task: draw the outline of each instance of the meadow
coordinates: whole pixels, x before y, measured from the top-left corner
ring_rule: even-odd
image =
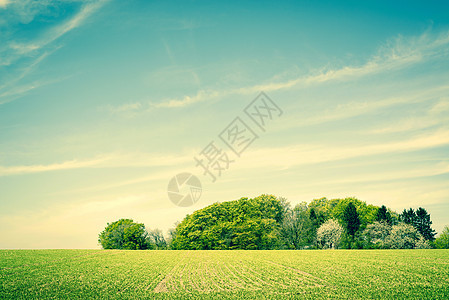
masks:
[[[449,299],[449,250],[281,250],[179,251],[170,250],[160,251],[102,250],[0,250],[0,299],[136,299],[302,299],[306,298],[321,299]]]

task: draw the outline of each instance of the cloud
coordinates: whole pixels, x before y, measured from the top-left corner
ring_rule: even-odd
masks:
[[[24,84],[17,85],[13,85],[9,89],[0,87],[0,92],[3,88],[5,91],[0,93],[0,105],[8,103],[13,101],[21,97],[25,94],[40,87],[56,83],[65,80],[71,76],[63,77],[57,79],[49,80],[43,81],[45,80],[38,80]]]
[[[127,186],[150,182],[161,181],[165,182],[177,173],[172,170],[167,171],[163,171],[154,173],[150,176],[145,176],[127,180],[115,182],[81,188],[70,190],[64,189],[63,191],[51,193],[51,195],[63,195],[80,193],[93,192],[104,191]],[[191,157],[188,158],[191,159]]]
[[[253,94],[263,91],[268,92],[320,84],[332,81],[342,81],[356,79],[365,76],[377,74],[402,68],[447,54],[447,47],[449,43],[449,31],[446,31],[436,36],[427,32],[420,36],[407,38],[400,36],[388,42],[378,50],[377,54],[369,59],[366,63],[360,66],[345,66],[338,68],[327,70],[318,71],[317,73],[302,77],[292,79],[281,82],[272,82],[224,91],[214,90],[199,90],[196,95],[190,96],[185,96],[179,99],[168,99],[158,103],[153,103],[152,106],[160,108],[178,108],[221,97],[232,94],[239,94],[244,95]]]
[[[110,157],[101,157],[96,159],[88,160],[74,160],[66,161],[61,163],[57,163],[46,165],[40,165],[18,166],[10,166],[8,167],[0,166],[0,176],[20,174],[37,173],[43,172],[63,170],[83,168],[89,167],[98,166],[107,161],[110,160]]]
[[[6,8],[6,6],[11,2],[8,0],[0,0],[0,8]]]
[[[40,173],[44,172],[65,170],[87,168],[104,168],[127,167],[140,167],[173,166],[178,166],[181,164],[192,161],[193,154],[176,155],[145,153],[130,153],[126,154],[116,153],[104,154],[94,158],[82,160],[76,159],[57,163],[42,165],[7,166],[0,166],[0,176],[16,175],[21,174]]]
[[[222,97],[230,93],[225,92],[200,90],[196,95],[192,96],[186,96],[181,99],[172,99],[166,100],[160,103],[154,103],[150,104],[151,107],[164,108],[177,108],[187,106],[196,103],[205,101],[219,97]]]
[[[79,12],[69,19],[65,21],[60,24],[54,26],[49,29],[38,39],[29,42],[21,43],[14,41],[10,42],[9,46],[18,54],[21,55],[36,51],[53,42],[72,30],[80,26],[85,22],[87,18],[104,5],[108,0],[100,0],[95,2],[89,2],[82,7]]]
[[[429,112],[430,114],[435,115],[443,113],[446,114],[449,110],[449,97],[442,97],[439,102],[432,107]]]
[[[449,88],[448,86],[430,90],[425,93],[418,94],[414,97],[411,97],[407,104],[412,104],[416,102],[421,102],[435,100],[435,98],[439,99],[436,104],[434,104],[426,111],[420,108],[419,113],[413,115],[409,114],[404,118],[393,122],[389,122],[388,126],[371,130],[370,133],[377,134],[384,134],[415,131],[437,126],[443,126],[449,122],[449,114],[447,113],[449,110],[449,98],[439,95],[446,95]]]
[[[118,106],[107,105],[107,110],[108,110],[112,113],[118,113],[134,111],[139,110],[142,106],[143,105],[139,102],[136,102],[132,103],[128,103]]]
[[[361,177],[358,173],[357,176],[347,177],[343,179],[335,178],[329,181],[324,182],[326,184],[352,184],[356,183],[377,182],[391,182],[395,180],[400,180],[417,178],[428,177],[436,176],[445,174],[449,174],[449,162],[441,162],[434,165],[427,165],[422,167],[410,169],[391,171],[387,171],[376,174],[371,173],[362,175]],[[324,184],[321,181],[319,184]]]
[[[403,153],[415,151],[449,145],[449,130],[438,130],[433,133],[422,135],[418,135],[412,138],[399,141],[365,145],[353,145],[350,147],[339,147],[335,145],[315,145],[311,144],[307,145],[296,145],[281,147],[251,149],[249,154],[243,157],[234,168],[254,169],[274,167],[284,169],[302,165],[316,164],[334,161],[345,160],[353,158],[386,154]]]
[[[37,33],[33,35],[38,37],[31,40],[23,41],[14,40],[13,35],[9,42],[2,43],[0,46],[0,68],[10,67],[2,73],[11,78],[8,82],[5,78],[0,79],[4,82],[0,89],[5,89],[11,87],[12,91],[4,92],[0,97],[8,96],[14,93],[14,97],[0,103],[1,104],[11,101],[18,98],[21,94],[13,91],[22,90],[25,92],[36,87],[34,84],[28,84],[28,88],[13,86],[26,77],[48,56],[61,47],[61,45],[51,46],[54,42],[71,31],[83,25],[90,16],[104,5],[109,0],[87,1],[76,14],[68,19],[51,26],[41,33]],[[26,24],[32,21],[36,15],[44,14],[51,7],[56,6],[61,3],[54,1],[13,1],[8,9],[8,18],[13,19],[8,22],[8,26],[12,26],[16,23]],[[8,32],[14,32],[18,29],[3,29],[5,36],[8,36]],[[8,2],[3,0],[2,2],[4,7]]]

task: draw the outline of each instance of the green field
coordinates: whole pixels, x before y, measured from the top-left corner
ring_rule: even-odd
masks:
[[[292,251],[148,251],[88,250],[0,250],[0,299],[92,298],[115,299],[182,299],[203,298],[212,299],[223,298],[252,299],[324,298],[355,299],[365,298],[384,299],[449,299],[449,250],[360,250]]]

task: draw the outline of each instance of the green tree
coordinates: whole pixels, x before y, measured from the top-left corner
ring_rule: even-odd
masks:
[[[415,212],[412,207],[407,210],[405,208],[399,216],[399,220],[404,223],[409,224],[415,227],[418,231],[426,240],[433,241],[436,233],[431,227],[432,222],[430,219],[430,215],[424,208],[420,207]]]
[[[437,249],[449,249],[449,227],[447,226],[445,226],[442,232],[435,240],[434,244]]]
[[[191,215],[187,215],[185,219],[176,227],[174,237],[171,245],[173,249],[202,249],[206,250],[213,249],[275,249],[281,246],[281,241],[279,233],[280,228],[286,213],[285,204],[273,195],[262,195],[253,199],[243,198],[238,200],[219,203],[215,203],[207,207],[196,211]]]
[[[308,207],[306,202],[302,202],[293,208],[286,211],[283,221],[281,225],[280,233],[283,239],[283,243],[285,248],[290,249],[301,249],[308,245],[312,244],[315,235],[316,229],[310,216],[308,212]],[[311,212],[314,212],[313,208]]]
[[[343,217],[343,221],[345,226],[346,231],[353,239],[355,234],[358,230],[360,226],[360,220],[356,208],[352,202],[349,202],[344,211]]]
[[[129,250],[144,249],[150,249],[152,245],[148,243],[147,238],[148,234],[143,223],[136,223],[131,219],[121,219],[112,223],[108,223],[106,228],[99,234],[99,242],[104,249],[125,249]]]
[[[399,216],[399,221],[404,223],[407,224],[413,225],[415,223],[416,217],[415,211],[411,208],[408,210],[404,209],[402,213]]]
[[[373,223],[376,219],[376,215],[379,207],[373,205],[369,205],[365,202],[358,199],[351,197],[342,199],[335,199],[329,200],[328,206],[330,209],[330,218],[334,218],[338,220],[341,224],[345,224],[344,213],[349,203],[352,203],[355,207],[359,217],[360,221],[360,228],[363,232],[367,225]]]
[[[424,208],[420,207],[416,210],[416,215],[415,220],[413,224],[414,226],[421,234],[426,240],[432,241],[436,238],[435,237],[436,232],[431,228],[432,222],[430,219],[430,215]]]
[[[390,225],[392,225],[392,218],[390,214],[385,205],[383,205],[377,210],[376,217],[376,221],[381,222],[385,222]]]

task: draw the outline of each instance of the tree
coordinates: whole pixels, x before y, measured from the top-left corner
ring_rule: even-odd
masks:
[[[405,208],[399,216],[399,220],[404,223],[412,225],[421,233],[426,240],[433,241],[436,233],[431,227],[432,221],[430,220],[430,216],[424,208],[420,207],[415,212],[412,207],[407,210]]]
[[[420,241],[423,237],[416,229],[416,228],[409,224],[404,223],[400,223],[400,224],[392,226],[392,230],[386,241],[387,247],[395,249],[412,249],[416,248],[417,244],[421,247],[423,247],[422,245],[423,241]],[[419,241],[421,245],[418,243]]]
[[[413,225],[421,234],[426,240],[432,241],[436,238],[435,237],[436,232],[431,228],[432,221],[430,220],[430,216],[424,208],[420,207],[416,210],[416,215],[415,220]]]
[[[279,199],[272,195],[262,195],[253,199],[243,198],[238,200],[219,203],[215,203],[207,207],[196,211],[191,215],[187,215],[185,219],[176,227],[172,245],[172,249],[201,249],[205,250],[220,249],[275,249],[281,246],[281,241],[279,233],[280,227],[285,217],[286,212],[285,201],[282,203]]]
[[[104,249],[125,249],[129,250],[144,249],[150,249],[151,247],[147,240],[148,234],[143,223],[136,223],[131,219],[121,219],[117,221],[112,223],[108,223],[106,228],[99,234],[99,238],[98,240]]]
[[[437,249],[449,249],[449,227],[447,226],[445,226],[442,232],[435,240],[434,244]]]
[[[416,217],[415,211],[411,208],[408,210],[404,209],[403,211],[399,216],[399,221],[404,223],[407,224],[413,225],[415,221]]]
[[[329,218],[333,218],[337,220],[342,224],[345,224],[344,217],[344,213],[349,203],[352,203],[355,207],[360,221],[360,225],[359,229],[364,230],[368,224],[372,224],[375,220],[378,209],[378,207],[373,205],[369,205],[365,202],[358,199],[351,197],[342,199],[336,199],[328,200],[327,206],[330,212],[329,214]]]
[[[422,236],[421,235],[418,241],[417,241],[415,245],[415,249],[430,249],[432,248],[428,241]]]
[[[386,242],[391,232],[392,228],[387,222],[383,221],[379,222],[377,221],[372,224],[369,224],[365,230],[364,229],[363,235],[365,239],[366,244],[366,248],[387,248]]]
[[[392,218],[390,214],[385,205],[382,205],[378,210],[376,214],[376,221],[381,222],[383,221],[390,225],[392,225]]]
[[[334,219],[330,219],[320,226],[317,231],[317,242],[320,247],[325,248],[329,248],[333,249],[338,248],[342,234],[344,230],[342,226]]]
[[[355,207],[353,203],[349,202],[344,211],[343,217],[343,221],[346,228],[346,231],[353,239],[355,234],[358,230],[360,226],[360,221],[359,216]]]
[[[281,225],[280,233],[283,239],[283,243],[285,248],[290,249],[300,249],[313,242],[314,234],[316,230],[310,217],[309,216],[307,202],[302,202],[294,207],[293,209],[286,210],[285,216]]]
[[[154,245],[156,249],[160,250],[165,249],[167,249],[167,242],[164,237],[162,231],[158,229],[155,229],[148,232],[148,238],[147,240],[149,244]]]

